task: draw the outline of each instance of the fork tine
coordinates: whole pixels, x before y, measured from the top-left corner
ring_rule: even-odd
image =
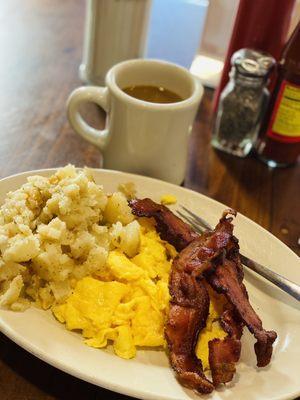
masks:
[[[200,225],[207,230],[212,230],[212,228],[207,222],[197,215],[185,207],[186,206],[180,205],[180,207],[197,221],[197,225],[198,224]]]
[[[185,215],[181,212],[177,210],[177,214],[184,220],[188,222],[196,232],[201,233],[203,233],[204,229],[198,225],[193,222],[193,220],[189,217]]]

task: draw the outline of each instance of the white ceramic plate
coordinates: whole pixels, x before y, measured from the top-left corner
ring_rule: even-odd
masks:
[[[144,350],[139,352],[136,358],[128,361],[119,358],[112,353],[111,349],[103,350],[94,349],[84,345],[80,335],[68,331],[52,317],[51,313],[31,308],[22,313],[0,310],[0,329],[9,338],[34,355],[61,370],[96,385],[121,393],[143,399],[173,400],[186,399],[197,399],[201,397],[179,385],[169,367],[167,357],[163,351]],[[245,400],[278,399],[294,399],[300,392],[300,336],[299,305],[295,300],[251,272],[246,272],[246,283],[252,304],[262,319],[265,328],[277,330],[278,335],[271,364],[263,369],[256,369],[253,346],[254,341],[246,328],[242,341],[242,353],[234,382],[204,398],[215,399],[241,399]],[[261,227],[247,218],[239,214],[235,221],[235,235],[240,238],[241,252],[300,284],[300,271],[299,258],[285,245]],[[159,201],[161,194],[171,193],[175,195],[180,203],[203,216],[210,224],[215,224],[220,216],[225,206],[198,193],[167,183],[146,177],[105,170],[93,170],[97,183],[103,184],[107,191],[115,190],[119,183],[133,181],[136,185],[139,197],[147,196]],[[49,175],[55,170],[43,170],[19,174],[0,181],[0,204],[7,192],[15,189],[25,182],[27,176],[35,174]]]

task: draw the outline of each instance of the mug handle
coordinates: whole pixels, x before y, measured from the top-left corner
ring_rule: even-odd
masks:
[[[92,127],[83,119],[79,111],[80,104],[87,102],[93,102],[100,106],[108,114],[108,89],[105,87],[87,86],[85,87],[80,87],[74,90],[70,95],[67,101],[67,114],[69,121],[75,132],[91,143],[95,145],[102,150],[104,149],[108,141],[109,129],[99,130]]]

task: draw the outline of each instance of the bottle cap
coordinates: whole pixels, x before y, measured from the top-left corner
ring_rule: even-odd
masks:
[[[245,48],[239,50],[232,55],[231,62],[232,66],[235,67],[236,71],[241,74],[245,76],[252,77],[256,77],[260,78],[268,76],[274,66],[276,62],[274,58],[268,53],[259,51],[252,49]]]

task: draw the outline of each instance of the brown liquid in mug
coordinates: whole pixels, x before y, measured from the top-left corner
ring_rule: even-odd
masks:
[[[173,92],[163,87],[150,86],[144,85],[138,85],[136,86],[132,86],[122,89],[124,92],[134,98],[149,102],[156,103],[174,103],[179,102],[183,100],[180,96]]]

